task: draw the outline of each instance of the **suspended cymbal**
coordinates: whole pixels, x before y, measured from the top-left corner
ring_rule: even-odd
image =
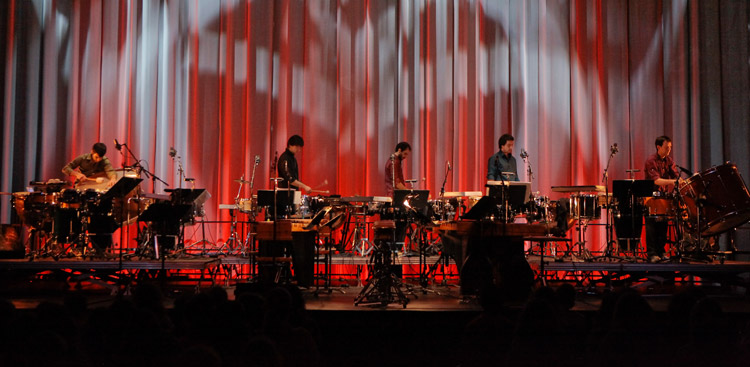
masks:
[[[233,181],[241,184],[250,184],[250,181],[249,181],[242,179],[237,179]]]

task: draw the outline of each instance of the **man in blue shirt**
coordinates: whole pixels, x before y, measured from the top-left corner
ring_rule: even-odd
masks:
[[[499,139],[498,143],[500,150],[489,158],[488,166],[487,181],[500,181],[504,180],[513,181],[519,181],[516,160],[512,153],[514,145],[514,137],[509,134],[503,134]]]

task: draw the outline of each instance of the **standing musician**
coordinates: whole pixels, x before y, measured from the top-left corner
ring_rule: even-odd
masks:
[[[278,177],[284,179],[279,183],[279,187],[284,188],[302,189],[307,192],[311,192],[311,187],[305,184],[299,180],[299,169],[295,154],[301,152],[304,145],[304,142],[302,137],[298,135],[293,135],[288,140],[286,149],[278,159],[277,168]]]
[[[393,198],[396,190],[403,190],[407,189],[403,173],[402,161],[408,157],[412,150],[408,142],[402,141],[397,144],[394,152],[386,162],[385,169],[385,184],[387,195]],[[390,245],[393,252],[400,250],[406,235],[407,223],[403,220],[396,220],[396,224],[395,235],[396,241]],[[401,273],[401,266],[393,266],[392,271],[400,277]],[[392,217],[389,215],[380,217],[387,218],[398,219],[395,211]],[[394,211],[397,207],[395,202],[392,204]]]
[[[488,159],[488,166],[487,181],[502,181],[506,180],[513,181],[519,181],[519,177],[517,171],[517,165],[516,160],[512,153],[514,146],[514,137],[509,134],[503,134],[499,139],[498,143],[500,150]],[[512,173],[514,174],[503,177],[503,173]]]
[[[402,161],[410,155],[411,151],[411,147],[409,143],[405,142],[399,142],[396,146],[395,151],[386,162],[385,169],[385,179],[386,195],[392,197],[394,193],[394,182],[395,184],[395,189],[408,189],[405,184],[402,167]]]
[[[62,168],[62,172],[69,176],[75,176],[77,184],[82,184],[91,181],[98,183],[103,183],[105,178],[109,179],[108,187],[114,186],[116,179],[116,174],[109,160],[105,156],[107,149],[105,143],[98,142],[93,145],[91,152],[83,154],[77,157],[72,161]]]
[[[650,156],[645,163],[645,173],[646,179],[653,180],[659,192],[664,194],[669,193],[674,189],[674,185],[679,182],[679,171],[670,154],[672,147],[672,140],[667,136],[658,136],[655,141],[656,152]],[[662,218],[646,217],[645,221],[646,231],[646,242],[647,254],[649,262],[656,262],[664,259],[664,248],[667,240],[668,224],[668,219]]]

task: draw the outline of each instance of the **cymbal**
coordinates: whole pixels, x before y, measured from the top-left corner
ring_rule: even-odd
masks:
[[[236,179],[233,181],[241,184],[250,184],[250,181],[249,181],[242,179]]]

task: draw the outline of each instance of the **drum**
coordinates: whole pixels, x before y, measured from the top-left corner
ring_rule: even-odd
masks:
[[[81,203],[82,199],[79,191],[74,189],[64,189],[60,194],[58,200],[60,208],[66,209],[73,208],[80,208]]]
[[[42,228],[45,222],[48,222],[51,218],[56,201],[57,193],[31,192],[17,192],[13,194],[13,205],[16,211],[23,223],[34,228]]]
[[[297,216],[302,218],[306,218],[311,216],[318,212],[321,209],[327,206],[327,203],[325,198],[318,196],[312,196],[302,195],[301,199],[301,203],[297,207]]]
[[[112,205],[112,214],[115,221],[122,225],[128,225],[135,222],[140,214],[144,212],[154,201],[154,199],[139,197],[129,195],[124,199],[114,199]],[[123,212],[123,201],[126,204]]]
[[[686,205],[690,230],[695,232],[700,220],[699,231],[706,236],[710,236],[722,233],[750,221],[750,194],[736,166],[730,162],[694,175],[690,178],[680,187],[679,191]],[[698,214],[700,208],[700,218]]]
[[[643,206],[647,212],[646,215],[654,217],[674,217],[677,212],[675,204],[675,200],[673,197],[665,196],[655,196],[653,197],[649,197],[643,198]]]
[[[22,221],[25,221],[25,200],[29,193],[27,192],[16,192],[11,196],[13,197],[12,202],[14,208],[17,214]]]
[[[239,206],[239,211],[246,214],[253,213],[254,207],[254,200],[252,199],[240,199],[239,201],[238,208]]]
[[[389,203],[383,202],[379,202],[375,201],[373,202],[367,203],[367,206],[365,212],[366,215],[373,215],[377,214],[386,213],[385,212],[389,206]]]
[[[528,221],[531,222],[551,223],[556,221],[557,215],[557,211],[558,201],[552,201],[546,196],[538,196],[529,202],[529,206],[526,215]]]
[[[569,212],[572,217],[576,219],[601,219],[601,208],[598,201],[599,200],[597,195],[581,194],[583,195],[571,195],[570,201]]]

